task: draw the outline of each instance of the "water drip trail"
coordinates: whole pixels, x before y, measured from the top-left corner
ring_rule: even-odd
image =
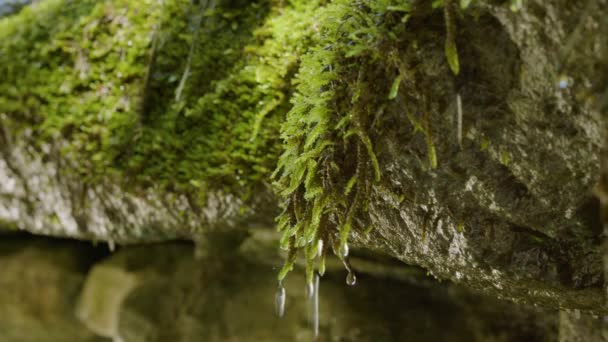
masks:
[[[305,293],[307,299],[311,299],[313,297],[314,293],[314,281],[306,284]]]
[[[459,147],[462,148],[462,125],[463,117],[462,106],[462,102],[460,94],[457,94],[456,98],[457,108],[457,139]]]
[[[348,272],[348,274],[346,278],[346,281],[347,285],[352,286],[356,284],[356,276],[349,261],[347,257],[346,257],[342,259],[342,261],[345,267]]]
[[[318,337],[319,333],[319,294],[320,278],[319,274],[315,273],[314,280],[314,285],[313,308],[313,328],[315,340]]]
[[[286,293],[285,288],[281,285],[283,284],[279,282],[275,296],[275,314],[279,317],[283,317],[285,308],[286,297]]]

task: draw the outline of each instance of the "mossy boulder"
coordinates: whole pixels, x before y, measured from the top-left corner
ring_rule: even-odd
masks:
[[[331,249],[344,259],[349,246],[395,257],[406,263],[420,265],[440,279],[450,279],[497,296],[554,307],[605,313],[599,204],[592,191],[599,177],[599,155],[605,133],[605,118],[600,116],[606,81],[597,72],[606,70],[606,28],[601,18],[604,2],[531,1],[521,6],[499,1],[475,1],[465,10],[454,2],[348,1],[149,1],[137,2],[114,0],[73,2],[45,0],[0,21],[0,222],[38,233],[122,243],[133,243],[183,238],[201,240],[210,231],[236,232],[274,228],[276,216],[284,238],[279,243],[289,251],[283,279],[303,251],[309,282],[320,249],[322,257]]]

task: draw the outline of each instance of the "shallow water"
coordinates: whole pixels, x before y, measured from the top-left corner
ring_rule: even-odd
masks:
[[[296,269],[285,281],[285,297],[277,296],[276,267],[248,259],[237,249],[226,255],[214,255],[194,259],[194,246],[189,243],[170,243],[118,248],[113,254],[104,246],[95,247],[89,243],[24,236],[11,236],[0,239],[0,268],[3,273],[0,283],[0,332],[2,341],[108,341],[112,339],[127,341],[313,341],[316,329],[319,341],[549,341],[555,338],[556,313],[515,305],[474,294],[453,285],[416,278],[401,280],[375,276],[359,271],[356,286],[346,286],[346,270],[329,267],[327,273],[315,285],[311,303],[302,288],[305,282],[301,270]],[[285,312],[282,318],[277,317],[274,306],[278,303]]]

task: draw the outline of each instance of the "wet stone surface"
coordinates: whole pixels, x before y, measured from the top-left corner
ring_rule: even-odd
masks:
[[[600,316],[607,314],[602,264],[601,227],[597,222],[598,206],[592,191],[599,176],[599,155],[607,120],[590,99],[605,67],[605,1],[529,0],[517,14],[511,11],[504,1],[478,1],[478,9],[460,20],[458,43],[462,70],[459,77],[453,77],[445,61],[443,43],[444,25],[441,13],[422,14],[410,23],[418,45],[397,58],[405,64],[416,66],[410,83],[405,82],[378,124],[385,129],[374,142],[384,182],[375,185],[369,205],[372,231],[368,236],[355,229],[351,237],[351,246],[396,258],[407,264],[421,266],[440,279],[448,279],[492,296],[559,309],[579,310]],[[62,174],[66,162],[56,152],[62,145],[31,147],[32,130],[6,130],[0,140],[0,224],[40,234],[123,243],[165,241],[179,238],[197,240],[199,231],[219,229],[248,231],[273,226],[278,200],[266,191],[248,203],[222,192],[208,193],[206,206],[194,209],[186,196],[151,188],[131,194],[105,178],[94,186],[86,186],[78,175]],[[428,170],[428,145],[424,136],[414,131],[402,108],[409,103],[427,104],[412,109],[417,112],[428,110],[437,157],[437,169]],[[220,288],[224,278],[213,273],[222,270],[236,274],[243,262],[223,266],[223,261],[216,267],[201,267],[214,276],[199,275],[213,288]],[[148,285],[154,289],[133,289],[133,295],[169,291],[174,282],[167,279]],[[458,97],[462,110],[462,132],[455,130],[454,103]],[[123,331],[122,325],[111,324],[102,330],[111,335]],[[189,275],[199,272],[195,262],[184,256]],[[321,281],[321,297],[330,287],[330,274]],[[293,290],[287,287],[286,318]],[[584,41],[572,35],[579,22],[583,23],[578,34]],[[357,290],[366,275],[357,273]],[[267,296],[271,304],[276,282]],[[574,47],[565,52],[564,41]],[[342,290],[346,275],[339,276]]]

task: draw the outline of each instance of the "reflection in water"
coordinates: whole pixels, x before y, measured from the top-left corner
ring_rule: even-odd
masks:
[[[319,333],[319,294],[320,278],[319,274],[315,274],[314,279],[314,285],[313,308],[313,330],[315,338],[318,337]]]
[[[276,285],[276,269],[244,254],[238,246],[226,251],[226,255],[211,255],[198,260],[193,257],[194,247],[189,243],[170,243],[120,248],[112,254],[86,243],[29,237],[0,238],[0,269],[4,270],[0,282],[0,329],[3,342],[51,341],[104,341],[121,338],[124,342],[166,341],[308,341],[349,341],[555,341],[555,313],[519,306],[476,295],[449,284],[438,284],[413,273],[411,280],[400,281],[363,272],[353,255],[350,260],[360,269],[357,287],[345,286],[341,265],[333,259],[323,279],[324,291],[319,291],[320,277],[315,273],[311,300],[301,291],[288,291],[300,287],[304,280],[303,272],[296,269],[283,284]],[[118,296],[100,281],[113,285],[126,276],[130,278],[128,292]],[[112,303],[112,310],[104,310],[110,317],[103,316],[97,311],[108,307],[107,303]],[[75,313],[79,297],[81,301],[80,322]],[[94,332],[87,327],[108,327]],[[108,321],[111,325],[101,326],[100,318]],[[85,291],[90,300],[82,301]],[[120,279],[107,279],[116,274]]]

